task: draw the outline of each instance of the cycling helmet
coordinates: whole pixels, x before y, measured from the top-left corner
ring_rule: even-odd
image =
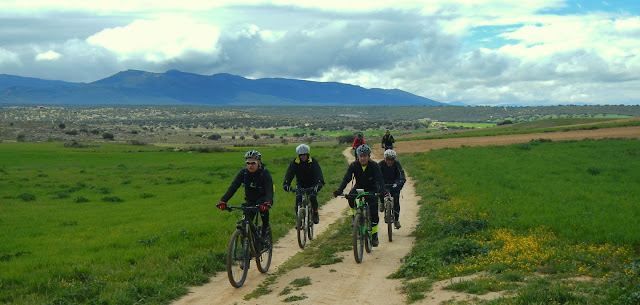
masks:
[[[298,155],[305,154],[309,154],[310,150],[310,147],[308,145],[304,144],[301,144],[296,147],[296,152]]]
[[[363,137],[363,134],[361,133],[357,133],[357,135],[355,136],[359,137]]]
[[[256,150],[250,150],[246,152],[244,157],[246,158],[244,159],[253,158],[254,158],[258,160],[261,160],[261,154]]]
[[[390,149],[389,149],[384,152],[384,158],[393,159],[397,158],[396,157],[396,152]]]
[[[358,155],[360,156],[365,155],[370,155],[371,151],[371,148],[365,144],[361,145],[356,149],[357,156]]]

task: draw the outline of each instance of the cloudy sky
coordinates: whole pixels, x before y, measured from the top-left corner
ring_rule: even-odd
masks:
[[[277,77],[349,83],[367,88],[400,89],[442,102],[459,101],[471,105],[640,104],[640,0],[584,1],[554,0],[449,0],[333,0],[315,1],[293,0],[108,0],[98,1],[76,0],[0,0],[0,74],[6,74],[78,82],[93,82],[127,69],[161,72],[173,69],[204,75],[229,73],[249,78]]]

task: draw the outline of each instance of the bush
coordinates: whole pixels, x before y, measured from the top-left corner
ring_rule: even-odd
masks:
[[[217,140],[221,139],[221,135],[217,134],[213,134],[213,135],[208,136],[208,139],[213,140]]]
[[[113,197],[103,197],[101,200],[105,202],[123,202],[124,200],[116,196],[111,196]]]
[[[103,133],[102,137],[104,138],[102,139],[114,140],[114,135],[111,133]]]
[[[351,144],[355,139],[355,135],[343,135],[338,137],[338,143],[340,144],[344,143]]]
[[[77,203],[83,203],[88,202],[90,201],[86,198],[81,196],[79,197],[77,197],[75,201]]]
[[[32,201],[36,200],[36,196],[30,193],[23,193],[19,195],[18,194],[18,198],[26,202],[31,201]]]

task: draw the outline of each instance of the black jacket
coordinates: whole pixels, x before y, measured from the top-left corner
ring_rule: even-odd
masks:
[[[387,137],[386,133],[382,138],[382,144],[383,148],[386,146],[393,146],[393,144],[395,141],[393,135],[389,134]]]
[[[264,202],[269,202],[273,204],[273,199],[274,189],[271,175],[269,171],[262,166],[261,165],[255,173],[249,172],[245,167],[238,173],[225,193],[220,200],[226,203],[233,196],[239,187],[244,186],[245,188],[245,196],[244,200],[248,203],[253,204],[260,204]]]
[[[298,157],[291,162],[285,174],[283,185],[287,185],[290,186],[294,177],[296,177],[296,181],[298,187],[305,188],[316,186],[322,187],[324,185],[324,181],[322,171],[318,161],[309,156],[306,162],[302,162],[299,157]]]
[[[382,191],[384,187],[384,183],[381,171],[379,166],[376,162],[369,160],[364,170],[359,161],[352,162],[349,166],[337,191],[342,194],[347,184],[355,177],[356,183],[354,188],[361,188],[368,192],[378,192]]]
[[[398,185],[397,189],[400,190],[403,186],[406,181],[405,173],[399,161],[395,160],[392,166],[388,166],[384,160],[383,160],[378,163],[381,169],[382,175],[383,175],[383,179],[386,184],[396,184]]]

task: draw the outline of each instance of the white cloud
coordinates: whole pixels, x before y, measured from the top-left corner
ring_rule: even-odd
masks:
[[[187,52],[216,53],[216,47],[220,34],[220,29],[216,26],[198,23],[191,19],[182,17],[165,17],[152,20],[145,20],[139,19],[123,27],[106,29],[86,39],[89,44],[103,47],[117,54],[121,60],[141,57],[150,62],[161,62],[177,58]]]
[[[19,63],[19,59],[18,55],[14,52],[7,50],[3,48],[0,48],[0,62],[1,64],[8,63],[14,64],[15,63]]]
[[[358,48],[366,49],[374,47],[383,43],[383,40],[379,39],[374,39],[367,38],[360,40],[360,42],[358,44]]]
[[[52,61],[57,60],[62,56],[61,54],[51,50],[48,51],[43,53],[37,54],[35,60],[38,61]]]

